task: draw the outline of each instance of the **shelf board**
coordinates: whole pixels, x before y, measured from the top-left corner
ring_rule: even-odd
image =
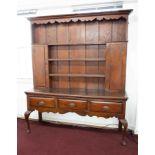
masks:
[[[105,59],[97,58],[88,58],[84,59],[86,58],[73,59],[62,59],[50,58],[52,59],[48,59],[48,61],[107,61]]]
[[[82,46],[89,45],[106,45],[106,43],[68,43],[64,44],[60,43],[56,43],[52,44],[48,44],[48,46],[81,46],[84,45]]]
[[[91,77],[89,78],[94,77],[98,77],[96,78],[100,77],[98,78],[103,78],[106,76],[102,74],[103,75],[99,74],[49,74],[49,76],[53,77],[56,76],[60,77],[58,76],[63,77],[68,77],[66,76],[71,77]]]

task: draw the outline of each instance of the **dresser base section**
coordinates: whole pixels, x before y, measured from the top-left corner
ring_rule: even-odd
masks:
[[[78,114],[82,116],[87,116],[85,115],[92,116],[103,117],[105,118],[114,117],[118,118],[119,122],[118,126],[118,130],[122,132],[122,139],[121,143],[123,146],[127,145],[126,137],[128,125],[127,121],[125,119],[125,110],[126,100],[122,98],[123,99],[105,98],[98,99],[92,98],[69,97],[61,96],[56,96],[50,95],[52,96],[28,94],[27,97],[27,110],[25,113],[25,117],[27,128],[26,130],[28,134],[29,133],[31,132],[29,120],[30,113],[37,109],[38,113],[38,118],[39,122],[42,122],[42,112],[50,112],[63,114],[69,112],[73,112]]]

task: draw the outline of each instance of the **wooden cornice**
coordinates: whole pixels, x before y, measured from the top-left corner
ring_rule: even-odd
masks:
[[[119,11],[111,11],[105,12],[89,13],[76,14],[60,15],[46,16],[36,17],[28,18],[31,22],[33,24],[45,24],[52,23],[50,24],[57,23],[62,23],[79,22],[83,22],[94,21],[111,20],[125,19],[126,21],[128,18],[129,13],[133,10],[121,10]]]

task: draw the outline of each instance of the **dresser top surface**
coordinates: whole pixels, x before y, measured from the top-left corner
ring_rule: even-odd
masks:
[[[50,95],[71,97],[94,98],[115,99],[122,99],[127,100],[127,96],[125,92],[111,92],[103,90],[93,90],[77,89],[58,89],[44,88],[41,88],[37,89],[33,89],[29,91],[24,92],[27,94],[44,95]]]
[[[73,17],[77,16],[75,17],[85,16],[89,16],[102,15],[106,15],[121,14],[129,14],[134,10],[130,9],[126,9],[122,10],[118,10],[110,11],[99,12],[85,13],[67,14],[57,15],[43,16],[34,17],[28,18],[30,20],[37,19],[41,19],[45,18],[43,19],[48,18],[58,18],[63,16],[64,17],[71,17],[75,16]]]

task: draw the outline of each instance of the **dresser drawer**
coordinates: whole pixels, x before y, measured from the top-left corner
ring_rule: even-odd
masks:
[[[87,110],[87,101],[77,100],[73,100],[63,99],[59,99],[58,104],[59,102],[59,108],[65,109],[68,110],[72,109],[73,110]]]
[[[121,113],[122,111],[122,103],[112,102],[102,102],[94,101],[90,101],[90,111],[99,112],[115,113]]]
[[[55,98],[45,98],[35,97],[31,97],[30,96],[29,101],[30,106],[41,107],[46,107],[51,108],[55,107]]]

